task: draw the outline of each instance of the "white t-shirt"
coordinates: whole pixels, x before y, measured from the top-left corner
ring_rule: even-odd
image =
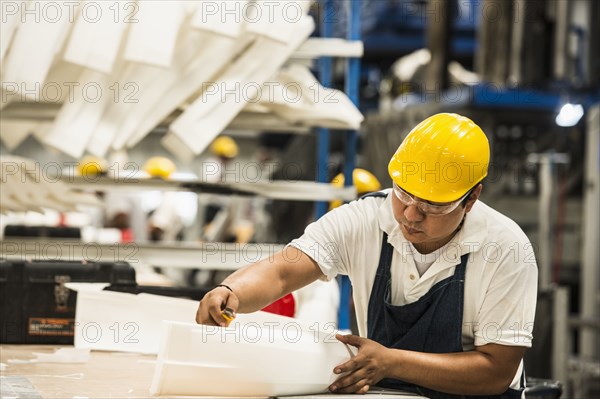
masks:
[[[446,249],[446,245],[430,253],[426,254],[422,254],[416,249],[412,243],[409,243],[409,249],[411,252],[420,277],[428,270],[428,269],[440,256]]]
[[[411,249],[412,245],[405,239],[393,215],[391,198],[389,194],[387,198],[370,197],[350,203],[335,209],[307,227],[303,236],[289,243],[316,261],[328,280],[339,274],[348,275],[353,285],[353,297],[360,336],[367,336],[367,313],[369,300],[380,256],[383,232],[388,233],[388,242],[395,248],[391,266],[392,290],[391,297],[393,305],[403,305],[417,301],[422,296],[436,283],[452,275],[463,254],[471,253],[466,269],[464,293],[462,338],[463,350],[467,351],[489,343],[530,347],[531,343],[537,292],[537,267],[531,243],[515,222],[478,200],[466,217],[463,226],[424,273],[420,276]],[[522,367],[522,363],[510,387],[518,388]]]

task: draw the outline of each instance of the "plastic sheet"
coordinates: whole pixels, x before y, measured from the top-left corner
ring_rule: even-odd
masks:
[[[287,322],[251,322],[234,324],[228,328],[171,322],[164,322],[163,335],[151,390],[152,395],[185,395],[245,397],[262,396],[297,395],[326,392],[329,385],[339,377],[333,373],[334,367],[350,359],[354,354],[353,350],[336,339],[333,331],[329,333],[321,332],[315,329],[304,329],[292,319],[282,318]]]

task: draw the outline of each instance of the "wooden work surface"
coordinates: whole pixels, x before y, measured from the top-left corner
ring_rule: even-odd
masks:
[[[155,356],[114,352],[92,351],[88,363],[14,363],[9,360],[27,360],[35,358],[34,353],[52,353],[62,346],[44,345],[0,345],[0,362],[7,366],[0,373],[0,381],[2,388],[0,394],[2,398],[20,399],[55,398],[67,399],[98,398],[150,398],[149,389],[153,377]],[[374,392],[366,395],[346,395],[332,394],[297,396],[293,398],[307,399],[311,398],[320,399],[330,398],[337,399],[356,398],[365,399],[418,399],[422,397],[409,394],[395,394],[388,392]]]
[[[0,361],[8,366],[0,374],[3,378],[3,389],[2,396],[10,396],[5,390],[13,384],[13,391],[22,383],[22,379],[10,378],[5,377],[23,377],[30,381],[33,391],[40,396],[27,396],[23,394],[15,397],[32,398],[72,398],[76,397],[99,398],[134,398],[150,397],[149,390],[153,375],[156,356],[111,352],[105,352],[95,351],[91,353],[89,362],[77,364],[73,363],[10,363],[9,359],[27,360],[35,358],[32,352],[52,353],[61,346],[35,345],[1,345],[0,350]]]

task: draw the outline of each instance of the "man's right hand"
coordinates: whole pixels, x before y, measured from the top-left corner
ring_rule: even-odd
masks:
[[[231,291],[224,287],[216,287],[216,288],[207,293],[200,302],[199,305],[196,316],[196,322],[200,324],[211,325],[226,327],[229,323],[227,319],[223,317],[222,312],[225,308],[231,309],[235,314],[239,306],[239,301],[236,295]]]

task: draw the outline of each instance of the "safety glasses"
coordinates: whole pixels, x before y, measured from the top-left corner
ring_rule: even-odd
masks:
[[[395,183],[393,183],[393,190],[395,195],[404,205],[409,206],[414,205],[418,208],[420,212],[427,215],[440,216],[448,214],[455,210],[463,200],[471,194],[472,190],[470,190],[462,197],[455,201],[448,203],[435,204],[428,201],[417,199],[412,195],[406,192]]]

